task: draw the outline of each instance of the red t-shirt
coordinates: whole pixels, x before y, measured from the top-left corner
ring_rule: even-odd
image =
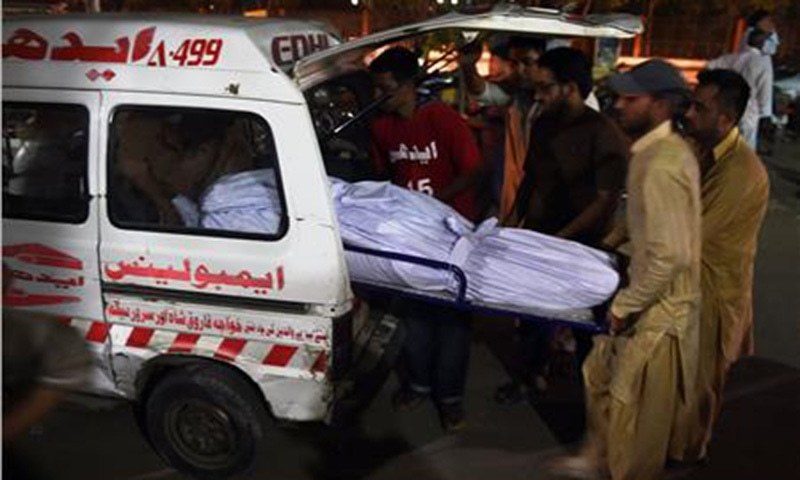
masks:
[[[393,183],[436,197],[458,177],[473,172],[480,167],[480,154],[474,138],[466,123],[457,112],[441,102],[433,101],[418,107],[410,119],[394,115],[382,115],[371,123],[372,145],[372,157],[377,171],[381,174],[388,173]],[[474,187],[469,187],[446,202],[467,218],[474,220],[477,214],[477,208]]]

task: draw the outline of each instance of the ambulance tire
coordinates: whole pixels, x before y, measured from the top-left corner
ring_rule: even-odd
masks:
[[[258,444],[265,434],[268,417],[261,398],[252,386],[237,374],[224,367],[213,365],[204,365],[197,367],[181,368],[167,375],[155,385],[146,400],[144,414],[149,441],[160,455],[179,471],[200,479],[223,479],[246,470],[254,464]]]

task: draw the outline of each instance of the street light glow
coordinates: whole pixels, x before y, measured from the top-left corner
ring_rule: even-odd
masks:
[[[460,0],[451,0],[451,5],[456,6],[454,5],[458,5],[459,1]]]
[[[350,0],[351,5],[355,7],[357,7],[359,4],[359,0]]]
[[[445,0],[436,0],[437,4],[439,5],[443,5],[445,2]]]

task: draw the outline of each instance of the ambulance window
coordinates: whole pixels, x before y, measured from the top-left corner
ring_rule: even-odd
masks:
[[[273,239],[283,236],[287,222],[276,152],[270,128],[261,117],[248,113],[201,109],[166,107],[121,107],[114,112],[111,126],[109,168],[109,201],[111,222],[122,228],[173,231],[177,233],[251,237]]]
[[[3,107],[3,178],[3,217],[77,223],[81,223],[87,219],[89,199],[87,179],[89,112],[84,106],[76,105],[4,102]]]

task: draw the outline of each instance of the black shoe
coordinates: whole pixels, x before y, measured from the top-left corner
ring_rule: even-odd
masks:
[[[455,433],[464,429],[466,426],[465,414],[463,404],[459,402],[460,403],[450,403],[440,404],[438,407],[440,420],[443,430],[447,433]]]
[[[415,409],[421,405],[426,400],[427,395],[405,388],[402,388],[393,394],[392,401],[393,408],[397,411],[410,411]]]
[[[494,397],[495,402],[502,405],[513,405],[527,399],[528,397],[527,387],[523,384],[513,381],[502,385],[496,389]]]

